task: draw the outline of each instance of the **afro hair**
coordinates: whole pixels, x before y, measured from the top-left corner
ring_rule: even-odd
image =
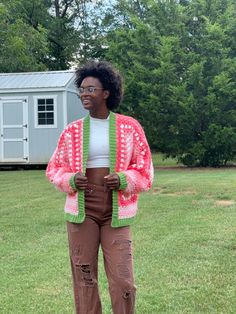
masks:
[[[122,99],[123,95],[122,78],[119,72],[115,69],[113,67],[109,62],[105,61],[95,61],[91,60],[83,66],[77,69],[76,72],[75,84],[78,89],[83,81],[86,77],[94,77],[98,79],[101,83],[104,89],[109,91],[110,94],[107,100],[107,105],[108,109],[112,110],[118,107]]]

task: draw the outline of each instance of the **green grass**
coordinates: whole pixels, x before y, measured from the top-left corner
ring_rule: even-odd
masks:
[[[236,173],[236,169],[180,170],[157,170],[153,190],[140,196],[139,213],[133,228],[133,235],[137,292],[136,314],[179,313],[236,313]],[[0,249],[1,255],[0,270],[0,313],[65,314],[73,314],[73,306],[71,280],[66,231],[63,213],[65,195],[57,191],[46,179],[42,170],[30,170],[26,171],[0,171]],[[110,304],[101,256],[100,257],[100,283],[104,314],[111,314]]]
[[[153,160],[153,164],[155,167],[172,166],[176,166],[183,165],[177,163],[177,159],[175,158],[170,158],[172,157],[166,158],[165,158],[163,154],[159,153],[155,153],[153,154],[152,155]]]

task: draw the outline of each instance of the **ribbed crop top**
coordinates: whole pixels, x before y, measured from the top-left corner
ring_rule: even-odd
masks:
[[[90,131],[89,148],[87,164],[86,168],[96,168],[105,167],[110,168],[109,155],[109,117],[106,119],[99,119],[90,117]]]

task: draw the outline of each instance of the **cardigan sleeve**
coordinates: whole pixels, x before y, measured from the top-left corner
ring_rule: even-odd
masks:
[[[46,171],[46,175],[50,182],[53,183],[58,190],[71,194],[76,192],[77,191],[73,180],[75,174],[76,173],[72,171],[69,161],[68,154],[69,145],[68,140],[66,137],[66,133],[64,130],[63,132],[59,139],[58,144],[48,164]]]
[[[151,187],[153,182],[154,172],[151,153],[145,134],[140,124],[135,120],[133,135],[133,150],[131,159],[129,164],[126,170],[117,173],[120,178],[120,190],[122,190],[126,193],[132,194],[135,193],[139,193],[144,191],[148,191]]]

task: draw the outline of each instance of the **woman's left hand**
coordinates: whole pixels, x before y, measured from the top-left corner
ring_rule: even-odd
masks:
[[[120,180],[119,176],[115,173],[111,173],[113,174],[110,174],[104,177],[104,185],[107,189],[112,190],[118,190],[120,186]]]

